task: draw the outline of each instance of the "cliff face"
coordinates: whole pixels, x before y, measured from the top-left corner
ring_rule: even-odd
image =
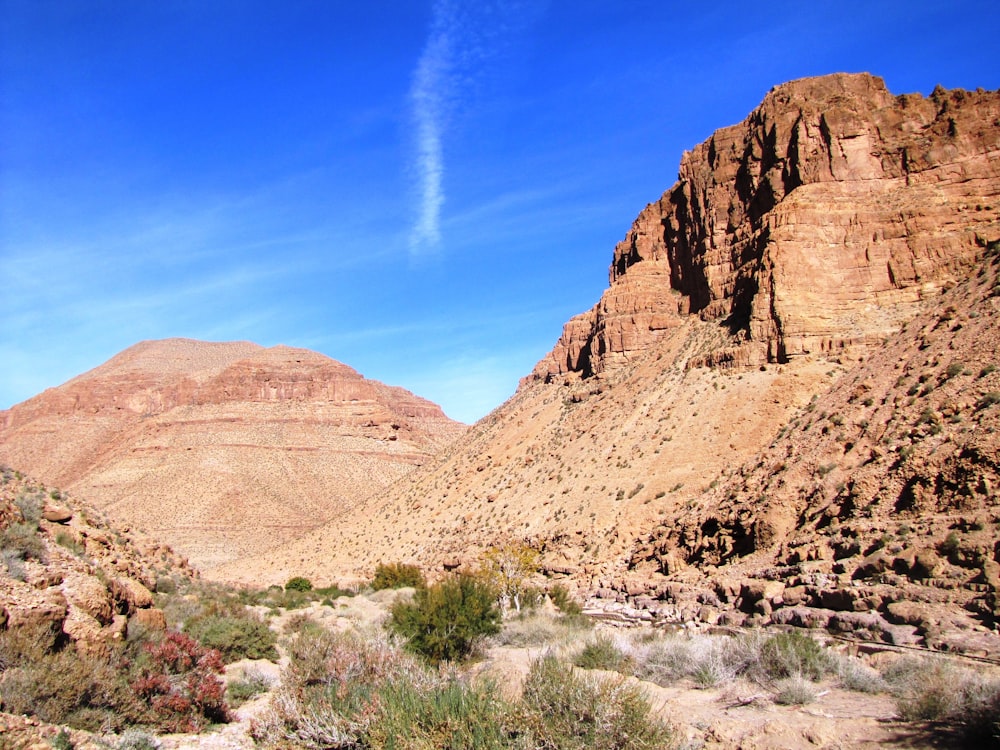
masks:
[[[678,182],[643,210],[613,254],[609,288],[597,306],[569,322],[554,350],[536,366],[533,377],[544,378],[568,372],[599,373],[619,365],[690,314],[723,324],[734,338],[706,359],[715,363],[758,364],[879,341],[914,313],[914,303],[954,283],[986,244],[1000,235],[1000,92],[935,91],[928,99],[918,95],[892,96],[878,77],[842,74],[792,82],[774,88],[743,123],[720,130],[682,158]]]
[[[174,339],[140,343],[91,371],[0,414],[0,462],[29,469],[42,480],[76,492],[123,521],[141,527],[179,549],[203,570],[287,542],[419,465],[466,429],[445,416],[439,407],[408,392],[366,379],[349,367],[314,352],[281,346],[266,349],[246,342],[220,344]]]

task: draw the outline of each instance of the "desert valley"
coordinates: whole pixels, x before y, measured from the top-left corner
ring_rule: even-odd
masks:
[[[608,288],[592,308],[566,322],[562,335],[508,401],[471,427],[452,420],[435,404],[307,349],[173,339],[138,343],[104,364],[0,413],[4,570],[0,570],[1,742],[63,741],[93,747],[123,727],[78,710],[76,726],[10,698],[29,679],[14,644],[18,633],[44,634],[32,658],[71,652],[99,660],[149,631],[169,632],[248,604],[278,634],[284,673],[271,675],[305,695],[314,683],[295,672],[296,645],[316,637],[304,620],[378,629],[397,595],[369,591],[378,569],[419,570],[425,588],[488,567],[499,549],[522,553],[525,589],[591,623],[577,640],[611,644],[631,659],[627,685],[645,684],[658,716],[674,728],[640,746],[620,738],[558,744],[539,727],[481,747],[932,747],[957,742],[955,714],[898,710],[888,675],[894,659],[953,657],[952,687],[974,678],[994,744],[1000,711],[1000,494],[1000,92],[937,89],[929,96],[891,93],[876,75],[839,74],[778,84],[741,123],[720,129],[680,159],[678,181],[643,210],[611,253]],[[767,681],[701,684],[693,672],[651,677],[638,632],[696,639],[811,635],[881,678],[881,688],[852,693],[843,668],[815,672],[829,687],[828,706],[805,715]],[[202,725],[167,722],[163,747],[386,747],[354,725],[294,726],[276,682],[253,701],[239,732],[176,735]],[[517,641],[518,613],[510,612],[476,669],[532,686],[543,641]],[[169,602],[190,585],[230,598],[215,608]],[[292,605],[296,578],[328,594]],[[151,705],[169,695],[146,673]],[[399,747],[460,747],[424,738]],[[248,657],[274,664],[279,651]]]

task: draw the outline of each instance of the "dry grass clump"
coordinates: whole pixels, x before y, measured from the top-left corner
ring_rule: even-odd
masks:
[[[554,614],[541,608],[524,609],[519,615],[504,620],[501,632],[492,637],[490,641],[493,645],[523,647],[547,645],[551,647],[565,646],[578,641],[590,632],[592,626],[587,618],[577,615]]]
[[[926,720],[940,722],[952,728],[957,735],[971,746],[982,747],[1000,747],[1000,681],[947,661],[936,659],[908,657],[897,659],[884,669],[882,675],[895,696],[900,717],[909,721]]]
[[[597,635],[585,644],[583,648],[573,660],[574,665],[586,669],[600,669],[620,672],[624,674],[631,674],[634,666],[634,658],[610,636],[602,633]]]
[[[524,686],[522,716],[533,741],[528,747],[572,749],[597,748],[668,748],[674,743],[670,728],[652,716],[650,705],[640,686],[624,679],[600,679],[576,672],[572,666],[548,654],[532,664]]]
[[[702,689],[714,687],[740,677],[765,685],[782,679],[800,677],[815,681],[834,669],[835,661],[832,655],[810,637],[794,632],[767,635],[760,631],[750,631],[735,637],[698,635],[668,634],[636,638],[618,638],[613,644],[604,642],[602,652],[593,645],[587,646],[598,654],[605,652],[602,668],[616,669],[610,654],[615,649],[621,652],[620,663],[638,677],[666,686],[686,678]],[[577,659],[577,666],[592,666]]]
[[[775,684],[774,702],[783,705],[802,705],[813,702],[817,696],[817,688],[815,683],[799,675],[778,680]]]
[[[882,693],[888,691],[889,686],[878,671],[867,665],[860,658],[848,656],[840,656],[835,659],[835,670],[841,687],[847,690],[871,694]]]
[[[243,670],[239,677],[229,682],[226,692],[227,700],[232,707],[236,707],[259,695],[267,692],[273,687],[275,680],[268,674],[259,668],[252,666]]]

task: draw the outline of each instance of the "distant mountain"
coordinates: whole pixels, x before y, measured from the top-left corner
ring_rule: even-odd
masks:
[[[447,418],[438,406],[401,389],[363,378],[354,369],[314,352],[281,346],[266,349],[248,342],[216,343],[171,339],[138,343],[93,370],[0,413],[0,462],[30,471],[38,478],[80,494],[119,520],[138,526],[178,549],[203,571],[288,542],[360,502],[366,495],[412,471],[467,428]]]
[[[301,571],[333,579],[366,578],[379,560],[402,560],[440,569],[471,561],[497,540],[516,538],[535,544],[550,575],[564,576],[583,593],[678,619],[697,619],[703,605],[760,618],[782,601],[739,596],[748,575],[802,589],[789,602],[818,604],[820,594],[801,581],[848,587],[877,535],[904,534],[899,582],[930,588],[909,566],[918,551],[945,544],[948,528],[958,534],[956,560],[990,559],[997,536],[995,463],[994,400],[1000,385],[992,360],[996,358],[995,244],[1000,238],[1000,92],[935,90],[930,97],[891,94],[876,76],[841,74],[778,85],[742,123],[722,129],[683,157],[678,182],[641,213],[612,256],[609,288],[595,307],[568,322],[557,345],[523,381],[516,395],[458,439],[443,455],[296,542],[249,565],[273,581]],[[978,578],[951,598],[988,610],[995,593],[993,563],[965,568],[946,561],[953,580]],[[918,470],[908,464],[938,445],[932,464]],[[736,588],[721,596],[713,587],[717,578]],[[239,579],[241,571],[229,565],[221,573]],[[825,530],[830,525],[845,537],[832,539]],[[928,537],[915,545],[915,528]]]

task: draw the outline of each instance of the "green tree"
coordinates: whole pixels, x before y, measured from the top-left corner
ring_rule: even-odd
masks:
[[[537,571],[539,566],[538,552],[524,542],[512,541],[490,549],[484,554],[482,572],[489,584],[495,588],[499,596],[501,608],[505,610],[512,604],[516,611],[520,612],[522,596],[527,586],[527,578]]]
[[[444,661],[460,661],[472,655],[482,638],[499,632],[501,615],[496,605],[496,592],[476,576],[461,573],[430,586],[417,589],[412,601],[400,601],[392,606],[388,627],[405,638],[409,649],[428,658],[434,664]]]

